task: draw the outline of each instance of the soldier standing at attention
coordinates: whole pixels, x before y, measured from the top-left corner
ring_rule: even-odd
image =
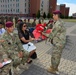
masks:
[[[9,22],[6,22],[5,27],[6,25],[6,31],[2,36],[2,40],[4,40],[4,42],[1,42],[2,48],[3,46],[3,50],[6,54],[7,52],[8,57],[12,60],[13,64],[13,66],[15,69],[18,65],[23,64],[23,66],[26,62],[29,63],[31,62],[31,59],[29,58],[29,54],[26,50],[25,52],[24,50],[21,43],[17,34],[12,31],[14,30],[13,23],[11,21],[7,21]],[[26,69],[26,68],[25,67],[25,69]],[[14,73],[14,75],[15,75],[15,74]],[[19,75],[19,74],[18,73],[18,75]]]
[[[53,14],[54,23],[53,26],[52,33],[50,33],[49,38],[49,42],[50,40],[53,46],[52,54],[51,59],[51,64],[50,68],[47,69],[48,72],[53,73],[57,73],[58,71],[58,67],[60,62],[62,51],[65,45],[66,41],[66,28],[64,26],[64,22],[59,18],[61,13],[60,11],[54,11]]]

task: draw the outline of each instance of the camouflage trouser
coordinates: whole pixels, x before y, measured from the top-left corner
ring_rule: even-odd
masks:
[[[13,75],[13,74],[12,70],[13,72],[12,67],[12,63],[9,64],[0,69],[1,71],[0,70],[0,75]]]
[[[18,57],[18,52],[14,54],[9,57],[11,58],[13,62],[13,66],[16,67],[21,64],[25,64],[26,60],[27,61],[29,54],[25,52],[23,52],[23,57],[21,58]]]
[[[58,46],[53,46],[52,54],[51,61],[51,66],[55,69],[57,69],[60,62],[60,60],[62,52],[64,45],[60,46],[62,45]]]

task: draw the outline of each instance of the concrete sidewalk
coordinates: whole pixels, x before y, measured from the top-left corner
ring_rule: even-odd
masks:
[[[60,61],[59,70],[60,74],[58,75],[76,75],[76,32],[75,34],[76,30],[76,24],[74,23],[68,23],[68,21],[65,25],[67,29],[67,42],[62,54],[61,63]],[[34,60],[33,59],[33,63],[29,65],[29,69],[23,72],[21,75],[55,75],[50,73],[49,73],[45,70],[50,66],[51,62],[51,53],[52,49],[50,44],[49,43],[45,44],[45,41],[41,41],[43,42],[38,42],[40,43],[35,44],[37,48],[37,50],[38,58]]]

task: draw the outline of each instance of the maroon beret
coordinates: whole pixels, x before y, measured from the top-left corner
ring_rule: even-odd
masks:
[[[9,21],[7,22],[6,22],[5,26],[8,27],[9,27],[13,26],[13,22]]]
[[[48,21],[51,23],[54,21],[52,20]]]
[[[57,10],[52,12],[54,13],[52,14],[61,14],[61,11]]]

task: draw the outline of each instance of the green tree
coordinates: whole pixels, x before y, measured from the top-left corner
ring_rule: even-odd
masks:
[[[73,19],[73,17],[71,16],[69,16],[69,19]]]
[[[36,17],[39,18],[40,18],[40,10],[38,10]]]
[[[50,18],[51,16],[51,14],[49,12],[47,15],[47,18]]]
[[[43,17],[45,20],[46,17],[46,13],[44,12]]]
[[[64,17],[67,19],[70,17],[66,16]]]
[[[61,13],[60,18],[65,18],[63,14],[62,15]]]

